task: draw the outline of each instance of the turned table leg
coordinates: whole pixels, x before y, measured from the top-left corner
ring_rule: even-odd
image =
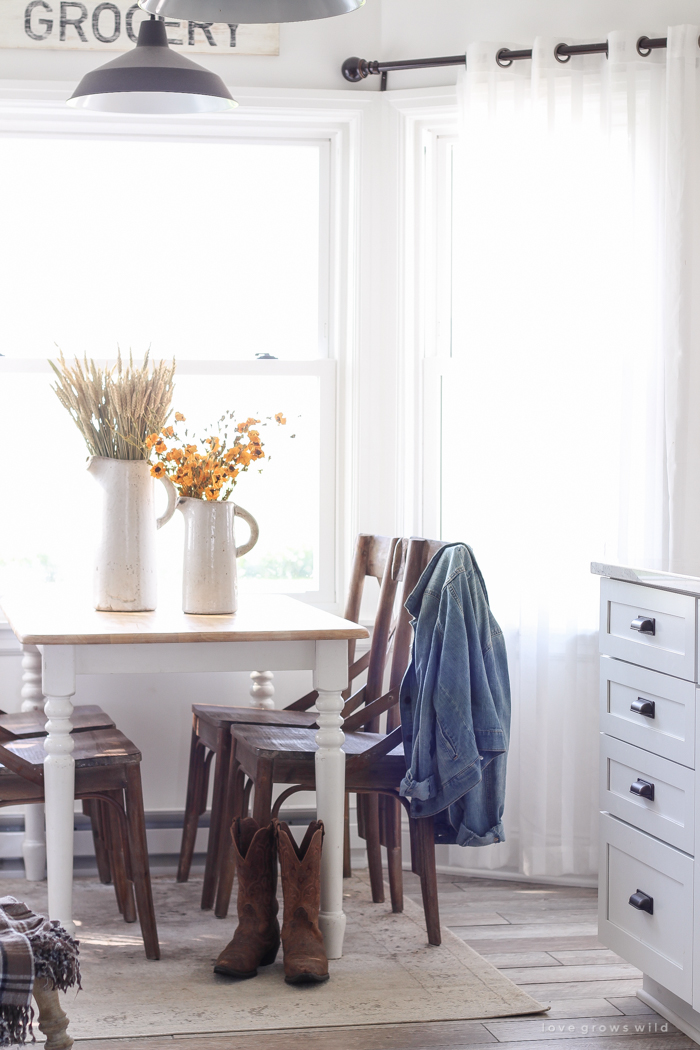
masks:
[[[46,875],[46,845],[44,819],[44,806],[40,804],[27,805],[24,810],[25,825],[22,847],[26,879],[30,881],[42,881]],[[41,653],[36,646],[24,643],[22,663],[23,670],[21,695],[22,699],[21,712],[27,712],[44,709],[44,695],[42,689],[42,676]]]
[[[315,769],[317,804],[317,817],[324,822],[324,837],[321,867],[321,907],[319,923],[323,935],[328,959],[341,958],[346,918],[343,912],[343,861],[345,794],[345,756],[342,750],[344,739],[341,713],[343,706],[342,690],[348,685],[347,641],[334,641],[316,642],[316,665],[314,673],[314,687],[318,692],[316,707],[319,712]]]
[[[274,700],[275,688],[273,683],[274,675],[271,671],[255,671],[250,673],[251,683],[250,691],[251,699],[250,706],[255,709],[268,710],[274,710]]]
[[[75,691],[75,655],[73,646],[47,645],[42,649],[43,665],[43,689],[46,699],[45,710],[48,720],[46,725],[47,735],[44,746],[47,756],[44,761],[48,896],[49,918],[58,920],[70,934],[76,933],[72,918],[72,897],[75,777],[71,715],[73,710],[71,699]]]
[[[40,1030],[46,1037],[45,1050],[68,1050],[73,1044],[73,1040],[67,1031],[69,1019],[61,1007],[58,992],[46,978],[37,978],[34,983],[33,994],[39,1011],[38,1026]]]

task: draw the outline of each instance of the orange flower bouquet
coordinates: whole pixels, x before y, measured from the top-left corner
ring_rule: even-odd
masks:
[[[188,430],[181,439],[175,426],[163,427],[160,432],[148,435],[145,446],[157,456],[150,470],[154,478],[169,478],[175,485],[181,496],[210,501],[227,501],[231,495],[238,477],[257,463],[259,472],[266,455],[257,425],[267,426],[273,420],[278,425],[286,425],[286,417],[280,412],[262,421],[251,416],[244,422],[236,424],[234,411],[224,414],[218,422],[218,434],[188,442]],[[177,411],[175,417],[176,424],[186,422],[185,417]]]

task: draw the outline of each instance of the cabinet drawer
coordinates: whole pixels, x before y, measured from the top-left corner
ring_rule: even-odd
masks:
[[[696,599],[690,596],[610,579],[601,579],[600,652],[690,681],[695,681]]]
[[[619,740],[601,734],[600,795],[601,809],[690,854],[694,854],[694,771]],[[644,793],[640,794],[631,790],[633,786]]]
[[[692,683],[604,656],[600,660],[601,730],[605,733],[684,765],[694,768],[695,700],[696,686]]]
[[[603,943],[688,1003],[692,1001],[693,865],[691,858],[606,814],[601,814],[601,875],[599,893],[599,936]],[[628,900],[639,892],[651,899],[652,913],[632,907]]]

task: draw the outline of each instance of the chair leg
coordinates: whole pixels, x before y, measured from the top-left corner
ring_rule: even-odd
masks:
[[[227,917],[235,874],[235,857],[230,832],[233,821],[237,816],[241,816],[242,802],[245,776],[232,751],[230,758],[230,768],[227,784],[226,814],[223,820],[224,830],[222,834],[219,867],[219,876],[215,910],[215,914],[218,919]]]
[[[352,877],[351,855],[350,834],[350,804],[349,793],[346,793],[345,800],[344,832],[343,853],[343,879]]]
[[[111,873],[108,852],[104,836],[103,823],[102,805],[98,800],[84,799],[82,805],[83,812],[90,820],[98,874],[101,883],[106,884],[111,883]]]
[[[133,885],[127,873],[126,854],[127,845],[124,839],[123,829],[118,815],[112,806],[107,803],[102,803],[104,824],[108,830],[108,845],[111,871],[118,907],[126,923],[134,923],[137,917]],[[122,792],[111,792],[112,796],[123,806]]]
[[[379,819],[378,798],[376,794],[366,794],[364,798],[366,843],[370,881],[373,902],[381,904],[385,901],[379,826]]]
[[[270,825],[271,817],[273,782],[273,764],[271,760],[258,759],[256,775],[254,785],[253,817],[261,828]]]
[[[132,873],[140,923],[147,958],[155,960],[160,959],[160,953],[151,886],[140,768],[138,763],[126,765],[126,810]]]
[[[177,882],[186,882],[189,876],[200,816],[206,806],[206,799],[208,783],[205,747],[200,742],[194,728],[192,733],[188,777],[187,791],[183,830],[177,877]],[[202,806],[202,796],[204,796],[204,802]]]
[[[201,901],[201,909],[208,910],[213,908],[221,864],[222,840],[224,836],[227,805],[227,791],[230,766],[231,734],[227,727],[219,733],[218,745],[215,761],[215,771],[208,843]]]
[[[438,893],[435,860],[434,827],[433,817],[415,819],[416,838],[420,855],[420,874],[421,888],[426,925],[429,943],[436,946],[441,944],[441,931],[439,913]]]
[[[401,806],[398,800],[384,796],[381,800],[384,808],[388,870],[392,910],[395,914],[403,911],[403,882],[402,859],[401,824]]]

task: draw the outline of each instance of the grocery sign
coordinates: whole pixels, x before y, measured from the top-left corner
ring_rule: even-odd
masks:
[[[136,42],[140,22],[149,16],[130,0],[110,0],[90,3],[79,0],[0,0],[0,48],[19,48],[65,50],[122,51],[130,49]],[[247,25],[166,19],[169,44],[185,53],[279,55],[279,28],[277,24]]]

